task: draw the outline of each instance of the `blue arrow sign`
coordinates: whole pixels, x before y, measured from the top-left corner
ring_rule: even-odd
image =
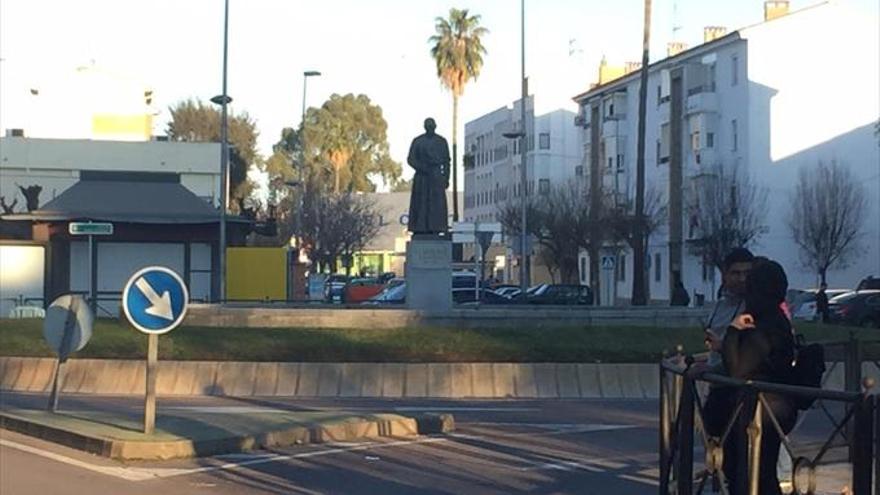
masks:
[[[128,281],[125,286],[122,297],[122,304],[125,314],[134,327],[147,334],[161,334],[169,332],[181,323],[187,310],[189,296],[187,288],[180,276],[168,268],[157,266],[143,268],[135,273]]]

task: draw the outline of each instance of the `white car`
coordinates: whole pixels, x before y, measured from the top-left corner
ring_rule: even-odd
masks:
[[[810,289],[798,295],[793,302],[793,306],[791,309],[793,319],[812,321],[816,321],[818,317],[816,306],[816,295],[819,289]],[[826,294],[829,300],[837,296],[851,292],[851,289],[826,289]]]

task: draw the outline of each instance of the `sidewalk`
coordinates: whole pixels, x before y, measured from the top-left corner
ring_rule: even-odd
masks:
[[[26,407],[9,407],[5,403],[0,411],[0,427],[37,437],[102,456],[123,460],[161,460],[184,457],[196,457],[299,444],[360,440],[381,437],[410,437],[424,434],[449,432],[455,427],[452,415],[403,416],[394,414],[360,414],[338,411],[288,410],[249,406],[211,407],[160,407],[157,413],[155,434],[146,436],[142,431],[142,417],[137,409],[90,410],[78,407],[63,409],[54,414],[41,409]]]

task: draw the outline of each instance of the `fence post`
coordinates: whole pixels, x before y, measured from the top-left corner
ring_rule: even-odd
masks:
[[[691,495],[693,479],[693,454],[694,446],[693,442],[694,430],[694,379],[687,376],[681,376],[682,383],[678,414],[679,420],[678,443],[678,466],[677,473],[678,495]]]
[[[845,390],[848,392],[861,392],[861,353],[860,342],[855,336],[855,332],[849,331],[849,339],[846,345],[845,360]],[[849,440],[849,460],[853,463],[856,447],[856,440],[853,422],[848,422],[844,429],[846,435]],[[848,404],[847,410],[854,406]]]
[[[755,391],[753,394],[754,400],[754,415],[748,427],[748,454],[749,458],[748,463],[749,495],[760,495],[759,491],[761,447],[763,431],[762,417],[763,413],[763,409],[762,404],[758,397],[759,392]]]
[[[875,484],[876,492],[880,491],[880,401],[877,396],[871,396],[872,401],[872,405],[874,409],[874,458]]]
[[[875,397],[866,394],[854,404],[854,436],[852,444],[852,468],[853,490],[854,495],[871,495],[872,479],[871,469],[872,465],[872,456],[874,433],[874,426],[873,422]]]
[[[669,491],[669,474],[670,426],[670,420],[667,387],[667,377],[661,361],[659,368],[660,379],[659,384],[660,388],[659,393],[660,421],[660,493],[663,495],[668,495]]]

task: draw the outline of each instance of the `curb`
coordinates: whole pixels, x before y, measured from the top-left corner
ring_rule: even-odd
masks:
[[[0,428],[20,433],[97,455],[123,461],[146,460],[164,460],[207,456],[294,445],[352,441],[386,437],[413,437],[418,435],[447,433],[454,430],[454,417],[449,414],[429,414],[412,417],[393,415],[379,415],[369,418],[354,418],[350,420],[296,426],[249,435],[235,435],[225,438],[206,440],[190,440],[186,439],[169,441],[123,440],[83,434],[73,430],[50,425],[5,412],[0,412]]]

